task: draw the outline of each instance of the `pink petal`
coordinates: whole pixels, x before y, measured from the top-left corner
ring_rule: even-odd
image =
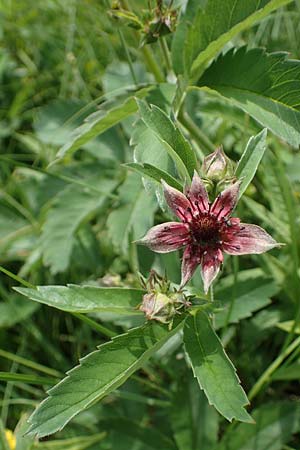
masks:
[[[187,189],[187,195],[193,204],[196,211],[203,213],[203,212],[207,212],[209,208],[209,200],[207,192],[204,184],[196,171],[194,171],[194,173],[191,185],[189,189]]]
[[[229,216],[237,204],[240,185],[240,181],[238,181],[232,185],[219,194],[219,195],[215,200],[211,208],[210,212],[220,219],[224,217]]]
[[[191,204],[183,193],[174,188],[170,186],[163,180],[160,180],[163,186],[165,198],[167,203],[170,208],[174,213],[180,220],[185,221],[191,219]]]
[[[223,261],[223,257],[222,253],[220,249],[214,250],[212,249],[207,251],[203,255],[201,265],[201,273],[203,281],[205,294],[207,293],[212,282],[214,281],[218,274]]]
[[[139,244],[144,244],[152,250],[159,253],[166,253],[177,250],[185,245],[189,242],[190,236],[189,229],[188,225],[182,223],[176,222],[168,222],[153,227],[149,230],[145,236],[141,240],[135,241]]]
[[[183,287],[192,277],[195,271],[195,270],[200,263],[201,258],[199,254],[192,245],[188,245],[185,250],[183,254],[182,264],[181,269],[181,283],[180,287]]]
[[[233,255],[254,254],[258,254],[263,253],[273,248],[281,245],[274,240],[265,230],[260,227],[256,225],[250,224],[245,224],[241,223],[239,231],[233,235],[227,238],[223,243],[223,248],[226,253]]]

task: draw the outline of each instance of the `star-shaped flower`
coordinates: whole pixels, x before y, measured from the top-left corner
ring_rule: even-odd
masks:
[[[199,175],[195,172],[190,187],[183,193],[172,187],[162,180],[165,198],[168,205],[181,222],[168,222],[152,227],[138,243],[148,246],[152,250],[159,253],[168,253],[185,247],[182,262],[182,271],[181,288],[192,278],[197,265],[201,265],[201,273],[206,294],[217,275],[223,262],[223,252],[232,255],[255,254],[263,253],[279,245],[266,231],[257,225],[240,223],[240,219],[230,216],[237,203],[240,185],[239,181],[234,183],[218,195],[212,204],[210,203],[207,191]]]

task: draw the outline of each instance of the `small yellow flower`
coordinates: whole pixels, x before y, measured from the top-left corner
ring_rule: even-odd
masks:
[[[8,443],[11,450],[15,450],[16,446],[16,439],[12,431],[7,429],[5,431],[6,439]]]

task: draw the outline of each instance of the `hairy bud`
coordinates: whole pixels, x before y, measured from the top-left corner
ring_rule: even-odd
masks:
[[[230,161],[226,156],[222,148],[223,147],[218,147],[215,151],[207,156],[204,160],[202,166],[202,171],[204,176],[210,180],[217,182],[225,178],[225,177],[232,176],[232,165]]]
[[[143,301],[139,308],[145,315],[148,320],[155,320],[163,323],[172,325],[175,314],[180,314],[180,310],[191,305],[190,303],[182,291],[171,291],[169,281],[165,278],[158,275],[155,271],[151,271],[148,280],[142,280],[143,287],[147,289],[148,293],[143,296]]]

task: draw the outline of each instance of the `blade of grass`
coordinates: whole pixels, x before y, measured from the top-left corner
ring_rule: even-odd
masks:
[[[44,373],[51,376],[58,377],[58,378],[62,376],[63,374],[56,370],[45,366],[35,362],[23,357],[14,354],[1,349],[0,350],[0,357],[2,357],[15,362],[19,364]]]
[[[0,380],[3,381],[9,381],[18,382],[41,385],[51,385],[57,383],[59,380],[59,378],[41,377],[33,375],[14,373],[4,372],[0,372]]]

